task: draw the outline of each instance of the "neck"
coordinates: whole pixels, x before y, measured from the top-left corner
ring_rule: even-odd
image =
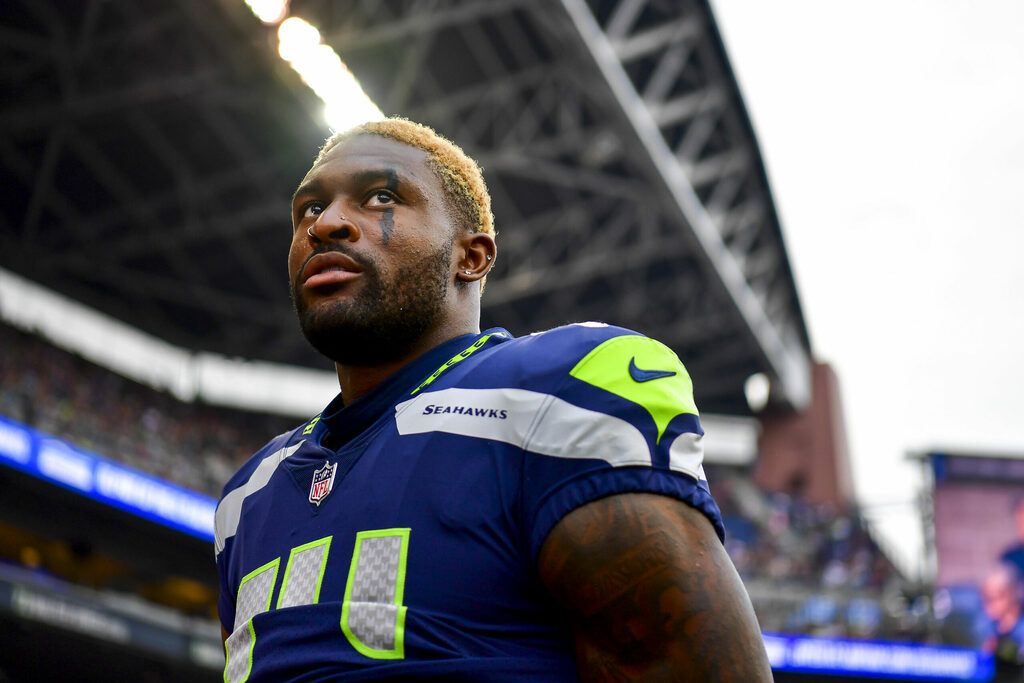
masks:
[[[335,364],[342,396],[343,406],[347,406],[370,392],[406,365],[428,351],[449,340],[464,334],[479,333],[479,323],[462,321],[462,324],[444,326],[425,335],[407,352],[394,360],[372,366],[363,366]]]

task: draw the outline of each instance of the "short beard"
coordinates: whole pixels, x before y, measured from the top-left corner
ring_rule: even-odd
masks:
[[[321,354],[341,365],[369,367],[397,360],[408,354],[440,319],[446,295],[453,243],[418,260],[400,267],[391,274],[382,271],[378,263],[360,257],[362,288],[353,299],[342,301],[327,301],[309,310],[299,295],[300,282],[293,287],[292,298],[303,334],[312,346]]]

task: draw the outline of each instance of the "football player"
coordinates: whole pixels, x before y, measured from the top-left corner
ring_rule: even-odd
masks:
[[[267,443],[227,483],[215,517],[227,681],[430,680],[459,681],[768,681],[772,678],[750,601],[722,546],[723,523],[704,476],[699,418],[688,373],[671,349],[643,335],[601,323],[580,323],[517,338],[500,328],[479,331],[480,297],[497,256],[493,215],[481,171],[458,147],[423,125],[389,118],[329,138],[294,195],[288,268],[295,307],[304,336],[336,366],[341,392],[318,416]]]

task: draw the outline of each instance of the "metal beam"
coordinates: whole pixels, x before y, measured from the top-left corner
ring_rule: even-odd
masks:
[[[645,185],[637,180],[576,167],[568,166],[551,161],[534,157],[530,157],[510,151],[504,150],[491,154],[485,152],[478,155],[478,161],[488,170],[518,175],[528,179],[555,183],[566,188],[619,197],[632,201],[646,193]]]
[[[721,214],[711,214],[713,220],[717,226],[723,239],[729,241],[733,253],[742,253],[757,235],[758,228],[767,218],[767,206],[762,198],[755,196],[747,199],[742,203]],[[743,234],[750,234],[750,240],[745,247],[738,247],[732,246],[734,239]]]
[[[387,21],[375,26],[366,25],[332,31],[326,27],[322,27],[328,34],[325,41],[334,47],[341,55],[393,43],[403,43],[415,35],[430,32],[436,32],[453,25],[475,22],[487,16],[508,12],[531,0],[505,0],[499,3],[492,0],[477,0],[473,2],[464,2],[443,10],[431,11],[427,7],[417,9],[404,13],[402,19],[397,21]]]
[[[631,31],[633,26],[647,4],[648,0],[621,0],[613,11],[605,28],[605,32],[613,43],[621,40]]]
[[[581,52],[603,76],[629,132],[646,155],[644,160],[682,224],[690,227],[689,234],[697,252],[706,263],[714,285],[733,302],[737,314],[744,321],[744,331],[754,343],[762,359],[780,381],[782,396],[789,405],[798,408],[805,406],[810,398],[809,358],[802,348],[788,345],[773,321],[769,319],[732,254],[723,241],[716,226],[696,195],[676,157],[668,147],[657,126],[625,71],[619,57],[630,52],[620,45],[618,51],[602,32],[585,0],[561,0],[560,4],[575,30],[569,34],[577,38]],[[675,29],[671,33],[663,27],[665,35],[678,36],[700,30],[700,24],[691,18],[668,24]],[[643,44],[663,44],[672,38],[655,39],[646,33]],[[633,39],[627,39],[625,44],[634,45]]]
[[[147,212],[133,202],[136,191],[121,171],[114,164],[107,160],[101,149],[88,137],[72,135],[68,142],[69,147],[75,150],[81,162],[121,205],[127,208],[138,231],[151,236],[164,234],[170,231],[155,214]],[[161,242],[161,250],[185,281],[207,284],[207,275],[179,250]]]
[[[713,86],[687,93],[665,101],[655,102],[649,102],[648,107],[652,117],[659,127],[664,128],[683,123],[698,115],[717,112],[727,105],[728,97],[724,88]]]
[[[647,29],[609,44],[611,48],[622,63],[626,63],[662,50],[671,45],[699,38],[704,30],[700,21],[692,17],[683,17],[651,29]],[[594,20],[593,25],[598,31],[602,31]],[[587,6],[587,13],[591,12]],[[593,21],[593,14],[589,16]],[[585,5],[583,0],[578,1]]]
[[[384,98],[383,105],[386,112],[400,112],[405,110],[415,86],[420,79],[426,56],[433,45],[436,36],[435,32],[421,33],[414,39],[412,45],[407,48],[402,58],[402,63],[394,72],[395,78]]]
[[[699,187],[719,180],[725,176],[733,174],[743,174],[749,170],[751,162],[750,153],[744,148],[735,148],[711,157],[706,158],[692,165],[687,171],[687,175],[693,187]]]
[[[36,168],[9,140],[0,135],[0,161],[20,180],[27,186],[32,187],[35,181]],[[49,195],[52,204],[45,207],[60,218],[63,226],[69,227],[75,234],[85,238],[86,234],[81,225],[82,220],[77,206],[53,188],[51,183]],[[61,236],[62,241],[66,241],[66,236]],[[27,241],[22,241],[22,245],[27,245]]]
[[[180,203],[181,193],[178,187],[168,191],[135,200],[130,207],[121,205],[76,221],[84,234],[93,236],[125,222],[134,209],[157,214]],[[188,196],[189,201],[199,204],[214,200],[221,194],[248,185],[247,174],[239,166],[204,178],[193,187]],[[244,217],[236,223],[225,223],[218,234],[230,237],[241,233],[252,227],[254,218],[281,215],[283,221],[287,221],[287,195],[277,198],[270,196],[261,198],[259,203],[235,211],[231,214]],[[109,253],[121,258],[150,250],[153,245],[151,236],[144,233],[130,233],[110,242],[107,246]],[[163,242],[203,238],[203,232],[186,224],[172,234],[161,236]],[[273,172],[284,156],[292,157],[288,154],[264,158],[253,164],[249,170],[258,175]]]
[[[36,174],[28,206],[20,229],[21,239],[26,242],[31,240],[40,221],[45,203],[52,199],[51,188],[54,174],[63,148],[64,140],[68,131],[66,126],[58,126],[52,132],[47,140],[42,159]]]
[[[686,67],[693,48],[691,42],[681,42],[672,45],[664,52],[643,90],[642,97],[648,104],[662,101],[669,93],[680,75]]]
[[[218,66],[195,69],[188,74],[156,78],[103,92],[89,94],[56,102],[26,102],[7,107],[0,113],[0,130],[15,131],[21,134],[51,127],[59,122],[66,121],[72,122],[83,118],[97,116],[128,107],[180,99],[191,94],[215,86],[222,78],[222,69]]]
[[[417,115],[429,120],[457,120],[464,109],[478,107],[483,103],[500,103],[512,97],[520,96],[520,92],[532,88],[536,88],[552,77],[553,71],[550,65],[542,65],[520,71],[497,80],[489,80],[451,93],[437,92],[437,99],[417,106],[415,110]]]
[[[127,268],[114,264],[106,264],[99,268],[93,255],[77,253],[61,258],[61,266],[78,275],[83,281],[101,282],[114,285],[121,291],[133,291],[149,304],[167,302],[190,308],[206,310],[225,320],[240,318],[260,324],[274,327],[281,323],[275,311],[268,307],[265,299],[245,297],[193,281],[185,284],[178,278]]]
[[[163,234],[155,234],[149,231],[142,231],[126,235],[119,239],[107,238],[112,244],[103,254],[113,260],[125,260],[136,255],[153,252],[154,241],[159,241],[160,250],[169,249],[176,250],[186,244],[197,244],[209,240],[230,240],[243,236],[255,228],[267,225],[268,215],[282,210],[277,200],[271,199],[263,202],[209,217],[199,222],[185,224]],[[59,262],[64,258],[66,254],[56,254],[52,257]],[[282,222],[287,221],[286,215]]]
[[[487,288],[488,303],[497,304],[530,297],[583,283],[599,277],[611,277],[640,268],[654,260],[681,259],[689,255],[691,248],[684,240],[664,238],[656,241],[633,242],[630,246],[614,248],[614,255],[603,249],[574,255],[572,260],[553,267],[547,267],[523,270],[507,275]],[[627,216],[623,224],[623,230],[631,218]]]

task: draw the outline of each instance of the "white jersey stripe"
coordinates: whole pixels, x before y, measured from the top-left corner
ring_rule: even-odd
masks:
[[[636,427],[620,418],[579,407],[550,394],[514,388],[482,389],[451,388],[422,394],[395,407],[398,432],[403,435],[433,432],[442,432],[504,442],[534,453],[563,458],[591,458],[604,460],[613,466],[651,465],[650,449],[644,437]]]
[[[670,469],[681,472],[700,480],[707,480],[702,465],[704,455],[702,441],[702,435],[690,432],[685,432],[678,435],[673,441],[669,449]]]
[[[292,446],[281,449],[265,457],[259,464],[246,483],[227,494],[221,501],[217,508],[215,518],[215,555],[219,555],[223,551],[227,538],[234,536],[236,532],[240,521],[242,504],[246,498],[265,487],[281,462],[298,450],[303,441]]]

